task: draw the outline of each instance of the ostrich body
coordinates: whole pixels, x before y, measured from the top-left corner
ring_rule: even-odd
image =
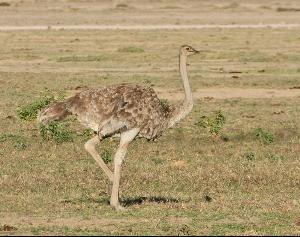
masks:
[[[185,93],[185,99],[181,105],[177,109],[164,106],[161,102],[152,88],[125,84],[109,86],[96,89],[90,89],[79,93],[74,96],[53,105],[40,112],[37,120],[46,125],[49,121],[60,120],[71,114],[76,115],[80,123],[96,132],[98,135],[92,138],[85,143],[85,148],[103,170],[113,184],[110,205],[117,210],[123,209],[119,202],[119,187],[121,168],[129,144],[136,137],[143,137],[149,140],[153,140],[162,134],[164,130],[171,127],[187,115],[192,110],[193,104],[193,100],[188,79],[186,67],[187,63],[187,56],[200,52],[189,46],[185,45],[180,47],[179,58],[179,66]],[[96,150],[96,145],[105,138],[116,134],[120,134],[120,143],[114,158],[114,173],[108,168]]]

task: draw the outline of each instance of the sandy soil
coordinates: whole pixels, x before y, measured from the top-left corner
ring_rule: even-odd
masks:
[[[181,0],[138,0],[125,0],[122,8],[112,9],[112,1],[108,0],[97,1],[93,0],[54,0],[50,1],[28,0],[24,1],[16,0],[7,1],[7,6],[0,6],[0,26],[33,26],[42,25],[46,26],[51,25],[115,25],[120,24],[128,26],[135,25],[192,25],[215,24],[291,24],[300,23],[299,11],[300,7],[300,2],[296,0],[281,1],[271,0],[266,1],[254,0],[249,1],[245,0],[236,1],[232,0],[215,0],[205,1],[191,0],[187,1]]]
[[[0,223],[6,223],[7,225],[14,226],[21,226],[19,225],[26,226],[30,225],[29,226],[34,224],[36,226],[55,226],[59,227],[68,226],[86,228],[90,228],[100,226],[107,226],[122,223],[133,223],[138,220],[133,219],[129,220],[130,219],[117,219],[105,218],[101,219],[95,218],[87,220],[83,220],[78,218],[65,218],[53,219],[45,218],[30,216],[17,217],[15,216],[11,216],[9,217],[0,218]],[[147,222],[147,219],[143,221]]]
[[[195,99],[219,99],[242,98],[274,98],[295,97],[300,97],[300,90],[294,89],[267,89],[259,88],[261,89],[247,88],[208,88],[204,89],[199,89],[192,93]],[[173,91],[157,90],[159,97],[166,99],[173,100],[178,100],[184,98],[183,92]]]
[[[282,28],[287,29],[300,28],[300,24],[263,24],[210,24],[188,25],[170,25],[172,24],[166,25],[50,25],[40,25],[28,26],[0,26],[0,31],[9,31],[32,30],[176,30],[197,29],[211,29],[215,28],[226,29],[236,29],[234,28],[248,29],[275,28],[273,29]]]
[[[107,232],[112,232],[119,226],[128,226],[133,225],[138,222],[147,225],[157,225],[161,220],[154,218],[150,219],[132,218],[111,218],[107,217],[103,218],[92,218],[88,219],[72,218],[46,218],[30,216],[24,216],[18,217],[10,215],[8,217],[0,218],[0,223],[6,223],[5,225],[11,228],[15,228],[10,231],[10,235],[15,235],[19,234],[24,235],[32,235],[31,231],[27,233],[23,231],[19,233],[18,229],[14,226],[44,227],[42,228],[49,227],[62,228],[67,226],[71,226],[73,228],[87,229],[97,228],[101,227],[102,231]],[[175,224],[183,224],[189,221],[188,218],[180,217],[167,217],[166,220]],[[9,232],[1,232],[0,230],[0,235],[3,233],[6,234]]]

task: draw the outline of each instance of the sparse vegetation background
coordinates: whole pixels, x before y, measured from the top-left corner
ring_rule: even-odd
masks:
[[[173,235],[300,235],[300,229],[300,106],[300,55],[300,29],[217,29],[196,30],[111,30],[95,31],[91,30],[0,31],[0,234],[11,235]],[[143,139],[134,141],[129,148],[121,178],[121,201],[127,210],[118,213],[109,207],[108,181],[96,163],[85,151],[82,145],[94,134],[83,127],[72,117],[61,123],[55,122],[46,127],[40,126],[35,119],[39,110],[53,103],[83,90],[116,83],[136,83],[154,88],[162,100],[162,105],[178,104],[181,97],[181,85],[178,69],[178,47],[183,44],[189,44],[204,52],[190,59],[188,69],[195,100],[195,106],[191,114],[174,128],[166,132],[158,141],[150,142]],[[13,1],[0,2],[0,25],[69,24],[73,19],[74,24],[134,24],[138,18],[141,24],[183,24],[256,23],[299,22],[299,2],[291,0],[282,3],[274,1],[190,1],[188,5],[179,0],[165,1],[123,1],[120,7],[110,9],[111,1],[51,1],[51,7],[44,1]],[[115,150],[118,144],[118,138],[109,138],[102,143],[98,150],[107,164],[111,167]],[[223,88],[234,91],[238,89],[246,92],[229,97],[223,94]],[[208,97],[199,89],[214,90]]]

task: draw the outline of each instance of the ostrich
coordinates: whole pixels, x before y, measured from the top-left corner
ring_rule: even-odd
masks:
[[[144,87],[137,85],[122,84],[108,86],[96,89],[89,89],[81,92],[63,101],[54,104],[40,112],[38,116],[38,121],[45,125],[50,122],[56,120],[61,120],[71,114],[76,115],[80,123],[91,129],[97,134],[85,143],[85,149],[95,160],[102,169],[112,183],[112,189],[110,201],[110,205],[117,210],[123,209],[119,202],[119,185],[121,172],[121,168],[129,144],[133,141],[135,137],[143,137],[149,140],[153,140],[160,136],[164,130],[173,126],[187,115],[193,109],[193,99],[188,79],[187,70],[187,57],[200,52],[190,46],[182,45],[179,51],[179,67],[185,93],[185,98],[181,105],[177,108],[173,108],[163,105],[154,91],[151,87]],[[109,169],[96,150],[96,145],[100,143],[105,138],[114,135],[120,135],[120,143],[114,157],[114,173]]]

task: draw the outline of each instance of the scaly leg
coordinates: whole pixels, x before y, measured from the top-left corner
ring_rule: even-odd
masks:
[[[122,133],[121,136],[120,143],[114,158],[114,170],[112,194],[111,193],[110,205],[116,209],[118,212],[118,210],[122,210],[123,208],[119,203],[119,186],[121,171],[121,167],[124,160],[127,149],[130,142],[136,137],[140,130],[136,128]]]
[[[95,160],[97,163],[102,169],[108,177],[111,182],[113,182],[113,174],[111,171],[104,162],[102,158],[100,156],[96,150],[96,145],[100,143],[99,137],[97,135],[86,142],[84,146],[85,148],[89,153]]]

